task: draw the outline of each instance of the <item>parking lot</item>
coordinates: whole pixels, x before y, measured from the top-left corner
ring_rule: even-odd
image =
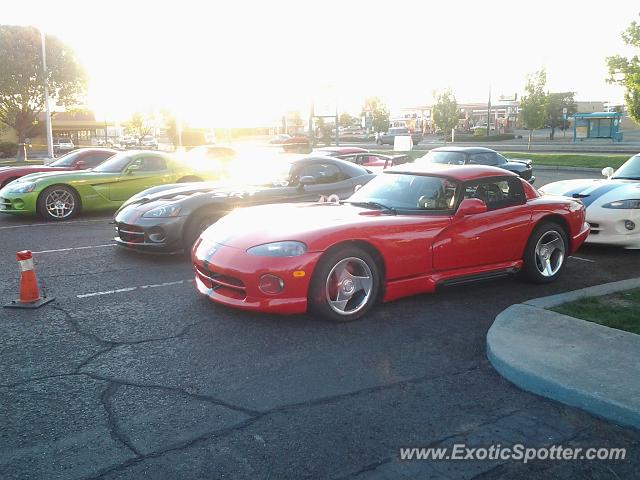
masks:
[[[453,288],[381,305],[359,322],[331,324],[308,316],[283,317],[241,312],[221,307],[198,296],[192,282],[192,267],[185,257],[141,255],[114,247],[111,215],[92,215],[61,223],[46,223],[34,218],[1,217],[0,300],[3,305],[16,297],[18,274],[15,251],[32,249],[39,277],[56,302],[34,311],[0,309],[0,424],[0,478],[4,479],[269,478],[632,478],[640,467],[640,432],[614,425],[573,408],[521,391],[498,375],[485,358],[485,335],[497,313],[513,303],[592,285],[639,276],[640,252],[586,246],[569,259],[561,280],[548,286],[532,285],[515,278]],[[503,444],[627,447],[627,460],[607,462],[566,461],[522,463],[494,460],[459,462],[400,461],[399,450],[404,447],[451,446],[458,443],[476,446]],[[539,171],[537,185],[564,178],[590,177],[592,173]]]

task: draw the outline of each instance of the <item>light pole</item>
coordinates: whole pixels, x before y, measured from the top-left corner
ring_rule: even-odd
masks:
[[[52,131],[50,107],[48,87],[48,79],[46,61],[46,55],[45,36],[44,31],[40,28],[41,39],[42,55],[45,99],[46,117],[47,152],[49,158],[54,158]]]

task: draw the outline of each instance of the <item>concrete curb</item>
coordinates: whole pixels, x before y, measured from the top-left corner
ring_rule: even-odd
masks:
[[[498,372],[507,379],[524,390],[579,408],[619,424],[640,428],[640,336],[553,312],[543,308],[557,305],[589,296],[595,296],[640,287],[640,277],[528,301],[523,304],[513,305],[499,314],[487,334],[487,357]]]

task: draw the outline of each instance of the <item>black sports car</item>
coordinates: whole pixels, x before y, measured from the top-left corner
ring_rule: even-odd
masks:
[[[198,182],[167,185],[151,188],[132,197],[116,212],[115,219],[117,234],[115,240],[119,245],[133,249],[160,252],[173,252],[190,249],[195,241],[206,228],[237,207],[286,202],[312,202],[335,195],[342,199],[351,196],[358,185],[364,185],[375,175],[364,167],[339,159],[320,156],[310,156],[268,165],[282,173],[273,176],[269,182],[247,182],[242,185]],[[244,179],[251,175],[251,167],[255,169],[258,163],[244,168]]]
[[[531,160],[526,159],[508,159],[499,153],[491,149],[483,147],[441,147],[430,150],[426,155],[417,159],[416,162],[428,162],[444,164],[461,165],[469,164],[472,165],[487,165],[499,167],[517,174],[522,178],[532,184],[535,182]]]

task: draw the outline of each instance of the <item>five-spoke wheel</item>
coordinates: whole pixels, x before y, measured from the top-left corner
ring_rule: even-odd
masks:
[[[526,276],[531,280],[537,283],[548,283],[554,281],[560,274],[565,264],[568,250],[568,246],[567,235],[563,227],[552,221],[546,221],[536,226],[530,237],[524,253],[524,266],[523,270]]]

